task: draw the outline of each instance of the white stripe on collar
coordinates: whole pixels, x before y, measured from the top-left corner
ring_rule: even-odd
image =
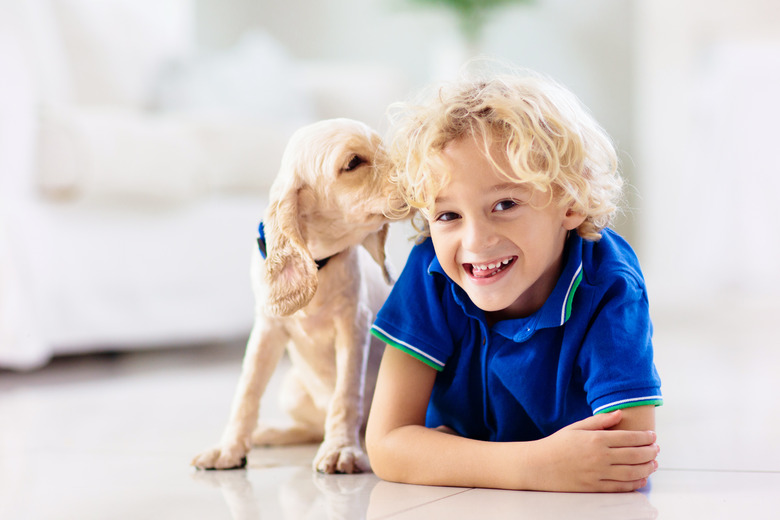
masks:
[[[563,304],[561,312],[561,320],[560,325],[564,324],[567,318],[566,313],[569,302],[570,294],[572,291],[576,281],[582,270],[582,262],[574,274],[571,280],[565,297],[563,301]]]

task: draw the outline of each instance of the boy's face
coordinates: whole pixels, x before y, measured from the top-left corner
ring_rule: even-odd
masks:
[[[443,150],[444,163],[449,169],[451,181],[439,191],[429,220],[430,232],[438,259],[447,275],[466,292],[476,306],[487,312],[492,321],[524,317],[539,309],[553,290],[562,269],[562,255],[567,233],[581,224],[585,217],[549,201],[549,194],[515,183],[507,182],[484,154],[482,145],[469,136],[449,143]],[[492,154],[504,171],[512,171],[504,153]]]

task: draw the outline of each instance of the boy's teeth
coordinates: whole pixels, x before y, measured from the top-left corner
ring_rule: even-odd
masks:
[[[490,269],[495,269],[503,265],[508,265],[511,261],[511,257],[504,260],[496,263],[485,264],[481,265],[476,264],[472,264],[474,269],[484,271]]]

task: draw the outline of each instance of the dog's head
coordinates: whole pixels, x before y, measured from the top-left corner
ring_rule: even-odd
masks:
[[[383,269],[385,276],[389,281],[384,248],[387,232],[387,217],[402,203],[388,177],[389,164],[379,135],[363,123],[346,119],[334,119],[319,122],[302,128],[291,137],[283,155],[280,171],[271,188],[269,207],[264,220],[268,256],[266,262],[266,282],[269,287],[266,309],[272,315],[288,315],[305,306],[313,297],[317,287],[317,267],[315,261],[329,257],[351,246],[363,244]]]

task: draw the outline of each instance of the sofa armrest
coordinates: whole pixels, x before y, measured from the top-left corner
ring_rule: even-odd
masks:
[[[63,107],[48,106],[41,112],[37,156],[38,188],[49,197],[125,200],[129,201],[150,200],[164,202],[189,200],[216,192],[236,191],[265,193],[276,175],[283,150],[289,137],[298,125],[292,122],[259,121],[254,118],[212,114],[158,114],[120,108],[67,106]]]

